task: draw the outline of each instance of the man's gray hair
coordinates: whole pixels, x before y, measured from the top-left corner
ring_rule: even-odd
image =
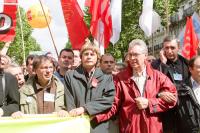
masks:
[[[147,54],[148,54],[148,49],[146,44],[143,40],[139,39],[136,39],[132,40],[129,44],[129,48],[131,48],[137,45],[141,47],[141,49],[142,53]]]

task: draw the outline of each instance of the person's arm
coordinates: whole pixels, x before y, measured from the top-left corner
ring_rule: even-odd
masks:
[[[6,98],[7,102],[7,105],[3,106],[2,107],[3,112],[3,116],[9,116],[14,112],[20,111],[19,110],[19,99],[20,95],[19,97],[18,86],[17,79],[12,75],[7,73],[5,76],[5,80],[6,80],[5,84],[5,88],[7,92]]]
[[[96,99],[86,103],[83,107],[87,113],[91,116],[101,113],[105,111],[110,108],[111,108],[114,98],[115,92],[115,88],[112,76],[110,75],[106,75],[110,77],[106,77],[103,79],[107,82],[103,82],[103,84],[101,85],[106,85],[104,90],[102,90],[103,92],[102,96],[97,98]]]
[[[4,46],[1,50],[1,54],[4,55],[6,55],[11,43],[12,42],[6,42]]]
[[[177,93],[175,85],[174,85],[168,77],[161,73],[159,73],[160,77],[159,75],[160,78],[157,79],[160,80],[156,82],[160,82],[160,85],[158,91],[169,92],[175,96],[176,96],[176,99],[172,102],[168,102],[163,99],[159,97],[153,98],[148,99],[148,107],[150,111],[150,113],[153,113],[162,112],[174,107],[176,105],[177,99]]]
[[[104,77],[104,82],[101,83],[100,88],[102,84],[103,85],[106,85],[104,89],[102,90],[103,92],[102,96],[95,99],[86,103],[86,104],[81,107],[73,109],[69,111],[69,114],[73,116],[76,116],[86,113],[91,116],[101,113],[109,109],[110,108],[111,108],[114,98],[115,90],[114,84],[112,78],[112,76],[107,75],[107,77]],[[98,89],[97,87],[96,89]]]
[[[113,104],[112,105],[111,109],[110,109],[103,113],[96,115],[95,116],[93,119],[93,121],[95,121],[97,123],[103,122],[110,119],[110,118],[116,114],[117,114],[118,111],[121,104],[121,101],[122,97],[121,99],[122,89],[120,83],[116,77],[115,80],[115,91],[116,93]]]
[[[66,103],[65,107],[66,105],[66,110],[69,111],[75,108],[76,108],[74,96],[74,93],[73,88],[72,90],[70,83],[71,85],[70,80],[71,80],[70,77],[69,73],[65,75],[64,79],[65,93],[65,105]]]
[[[171,103],[175,101],[176,101],[176,96],[172,93],[167,91],[163,91],[158,93],[158,97],[164,100],[169,103]]]

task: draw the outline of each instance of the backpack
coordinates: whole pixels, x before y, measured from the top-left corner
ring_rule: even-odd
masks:
[[[192,89],[188,86],[184,84],[180,84],[182,85],[176,85],[178,94],[178,99],[177,104],[175,108],[176,119],[177,121],[177,126],[181,128],[182,130],[187,129],[191,131],[195,129],[199,130],[200,128],[200,105],[198,103],[194,93]]]

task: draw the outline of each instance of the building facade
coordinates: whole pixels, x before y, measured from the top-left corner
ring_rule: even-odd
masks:
[[[171,16],[169,18],[170,23],[169,27],[169,31],[168,35],[173,36],[178,38],[179,35],[184,28],[186,23],[187,17],[192,15],[195,11],[197,4],[198,1],[196,0],[183,0],[180,4],[178,11]],[[166,33],[166,28],[165,28],[161,26],[151,37],[147,38],[147,39],[149,54],[154,56],[157,57],[159,56],[159,52],[162,47],[162,43],[164,38],[167,34]]]

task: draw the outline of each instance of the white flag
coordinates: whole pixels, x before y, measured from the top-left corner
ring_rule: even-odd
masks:
[[[143,11],[148,10],[153,10],[153,0],[143,0]]]
[[[139,24],[140,28],[144,31],[145,35],[149,37],[150,36],[160,27],[160,17],[153,9],[153,0],[144,0],[143,3],[143,8],[142,13],[139,19]]]
[[[114,45],[119,39],[121,30],[121,20],[122,4],[122,0],[111,0],[111,11],[112,23],[113,31],[113,35],[110,40]]]

